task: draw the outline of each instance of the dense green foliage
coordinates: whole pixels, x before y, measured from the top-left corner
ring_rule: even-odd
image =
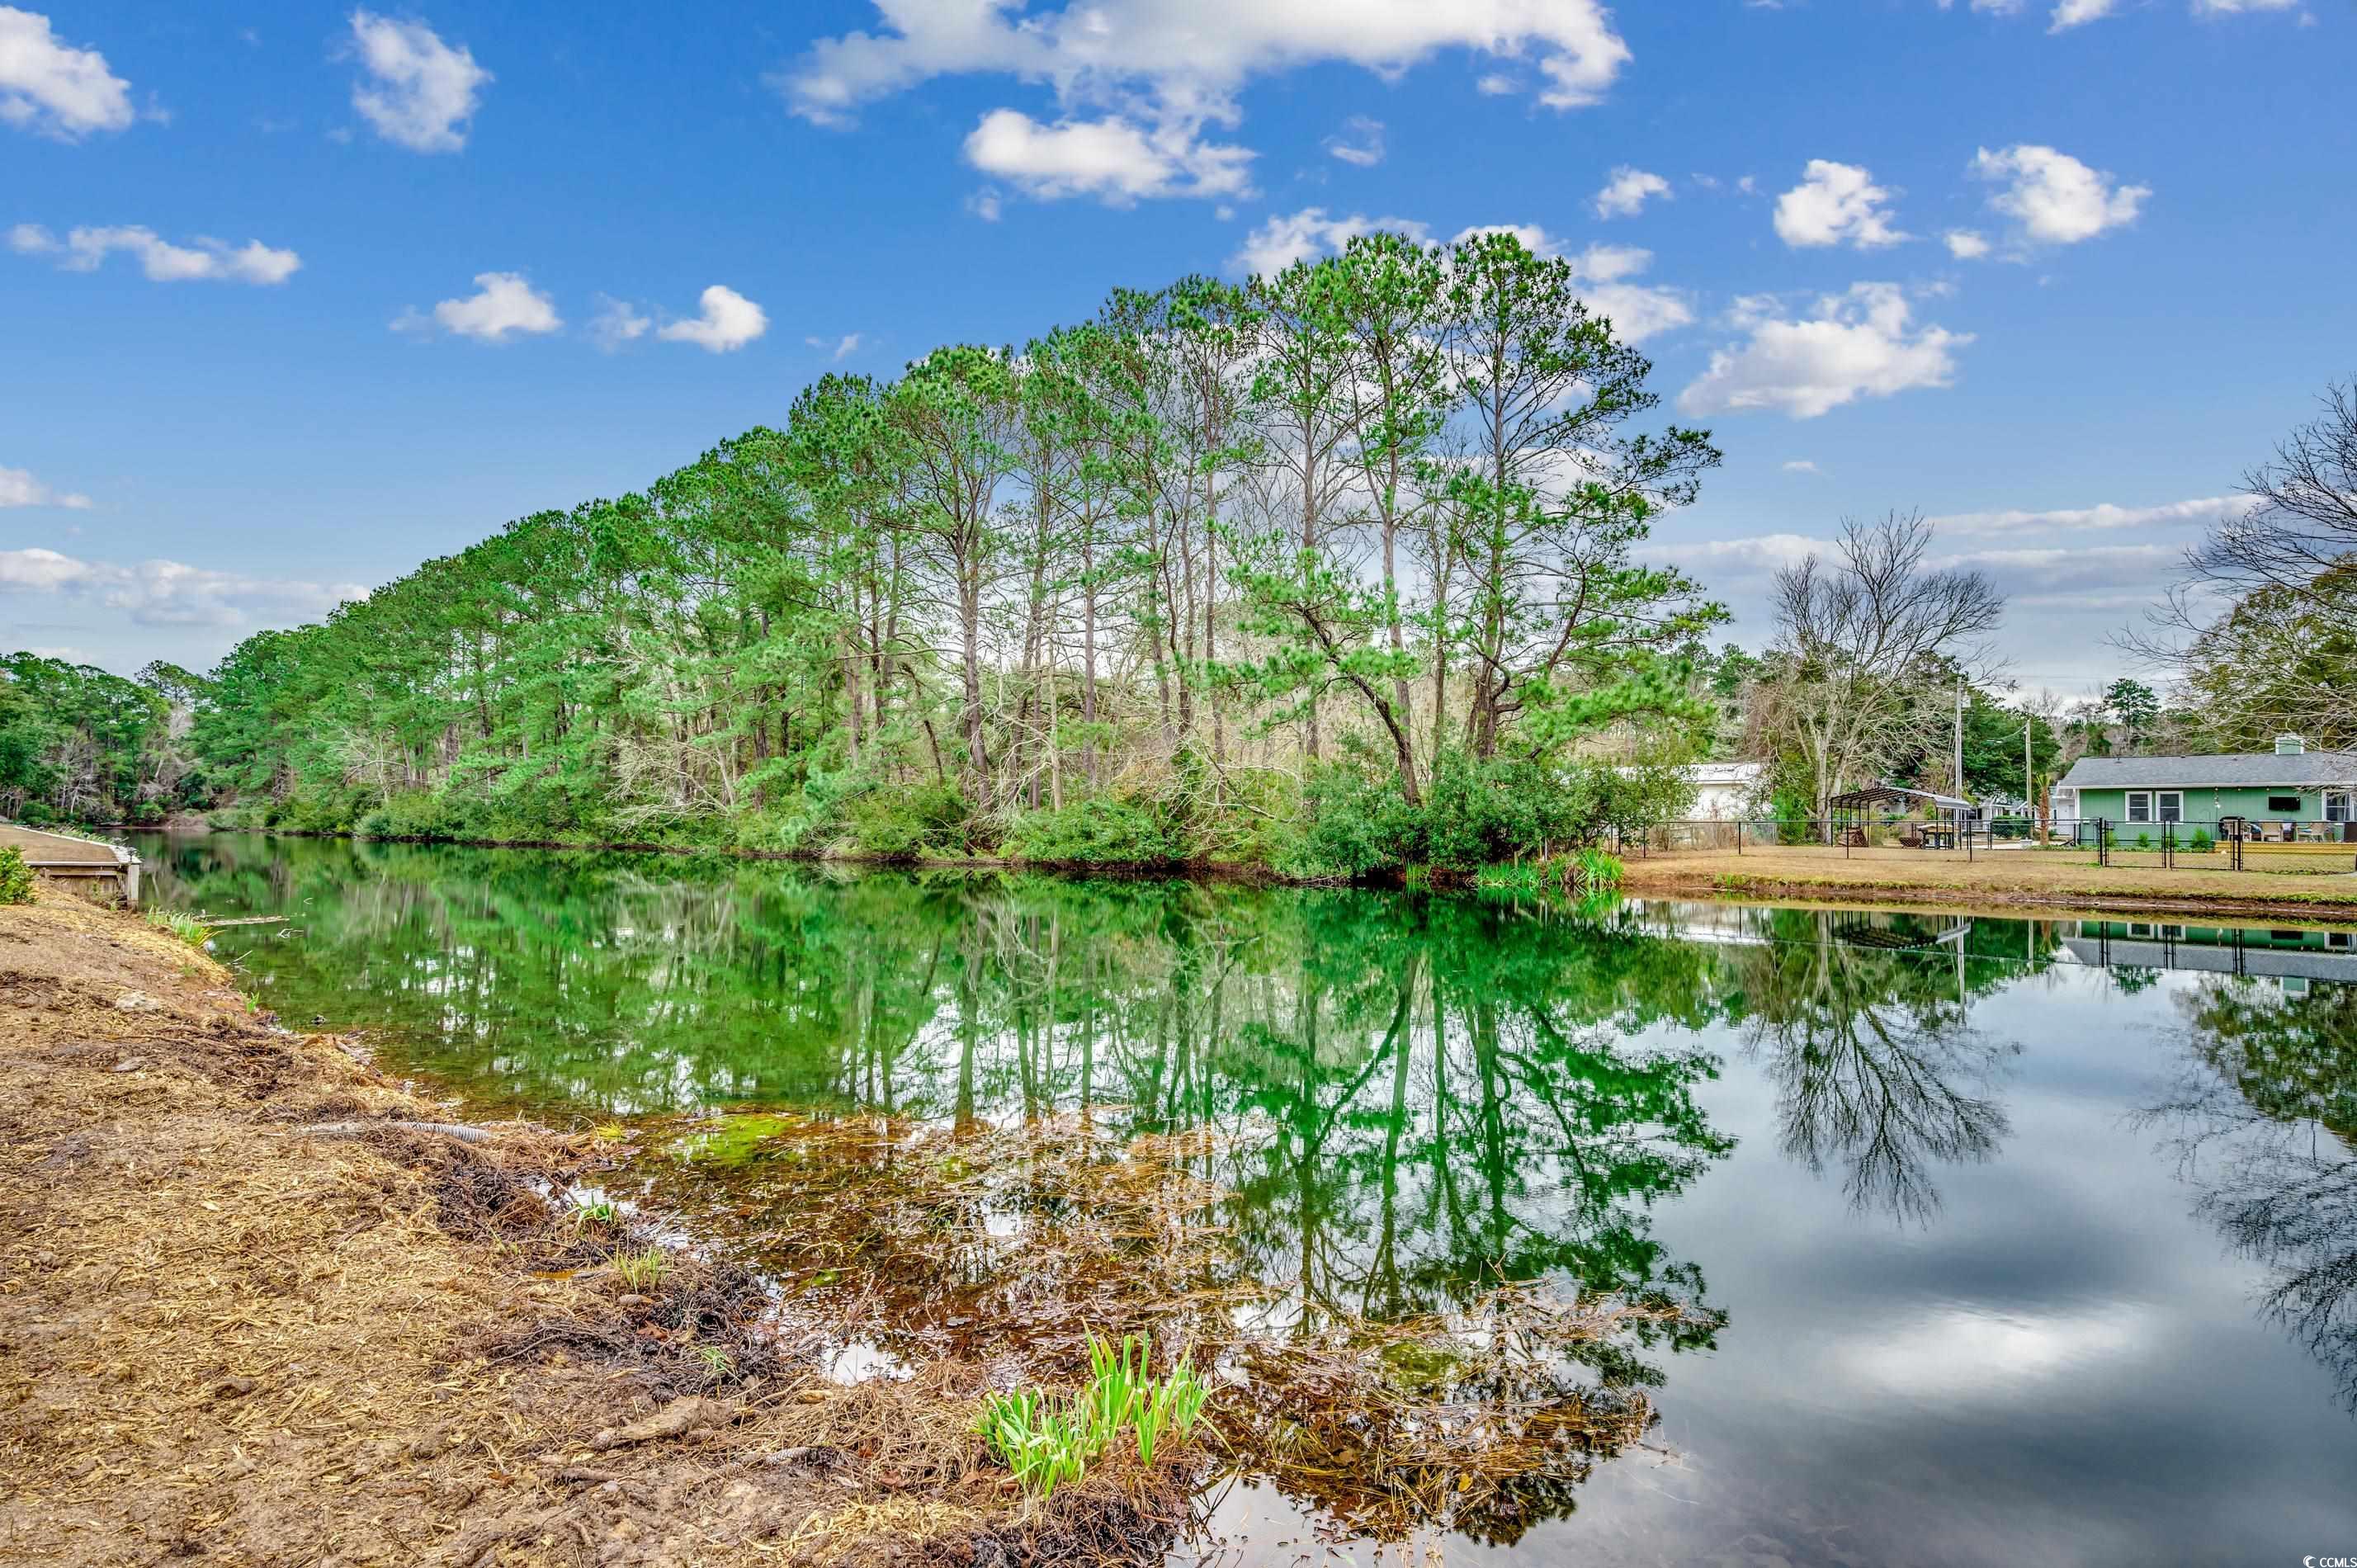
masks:
[[[27,822],[106,823],[160,820],[171,811],[203,799],[187,741],[190,703],[200,694],[205,682],[170,665],[152,664],[135,681],[25,651],[0,658],[0,816]]]
[[[30,902],[34,896],[34,875],[20,850],[12,845],[0,847],[0,906]]]
[[[1717,455],[1699,431],[1632,428],[1654,406],[1647,363],[1578,301],[1569,266],[1499,233],[1431,250],[1387,234],[1239,286],[1195,276],[1153,295],[1117,291],[1094,318],[1007,350],[959,345],[924,355],[893,382],[830,375],[800,395],[781,429],[752,429],[638,493],[533,515],[299,629],[258,634],[224,660],[199,719],[195,746],[235,822],[392,836],[640,841],[928,856],[1003,853],[1061,862],[1259,861],[1317,875],[1467,865],[1594,837],[1631,806],[1602,760],[1681,758],[1707,744],[1708,705],[1690,695],[1689,653],[1725,615],[1680,574],[1637,560],[1654,516],[1688,500]],[[1385,837],[1327,815],[1340,803],[1381,813]]]

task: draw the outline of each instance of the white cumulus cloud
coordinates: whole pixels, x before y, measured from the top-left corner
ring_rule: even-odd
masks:
[[[2151,192],[2150,188],[2118,184],[2112,177],[2050,146],[2022,143],[1998,151],[1979,149],[1969,169],[1975,177],[2005,183],[2006,188],[1990,199],[1989,206],[2017,221],[2022,239],[2034,243],[2072,244],[2133,221]]]
[[[1946,245],[1953,257],[1961,260],[1973,260],[1986,257],[1991,250],[1990,242],[1976,230],[1954,229],[1947,231],[1943,237]]]
[[[1270,275],[1295,263],[1341,251],[1351,239],[1380,231],[1400,232],[1422,244],[1429,240],[1429,229],[1419,221],[1395,217],[1370,218],[1361,214],[1333,217],[1323,207],[1312,207],[1292,214],[1274,214],[1249,233],[1230,263],[1240,274]]]
[[[1147,125],[1115,113],[1098,119],[1069,119],[1047,125],[1015,109],[998,109],[985,114],[963,145],[968,163],[1039,199],[1092,195],[1114,206],[1126,206],[1143,198],[1242,195],[1249,191],[1250,150],[1205,141],[1183,120]]]
[[[92,501],[84,494],[58,492],[40,481],[27,469],[0,467],[0,508],[54,507],[79,510],[91,508]]]
[[[1738,306],[1735,323],[1749,334],[1743,343],[1715,352],[1706,371],[1679,395],[1679,407],[1690,414],[1770,410],[1798,419],[1814,418],[1862,396],[1887,397],[1906,390],[1948,386],[1956,373],[1953,351],[1973,339],[1932,325],[1916,326],[1907,296],[1895,283],[1859,283],[1842,295],[1824,296],[1805,318],[1785,319],[1769,301],[1745,300]]]
[[[126,129],[135,119],[127,81],[113,75],[99,49],[68,45],[56,36],[48,16],[10,6],[0,6],[0,123],[65,140],[77,140],[92,131]]]
[[[160,558],[128,565],[82,560],[49,549],[36,547],[0,551],[0,594],[27,593],[81,601],[122,613],[136,624],[152,627],[238,627],[262,620],[284,620],[320,616],[340,602],[365,597],[367,590],[358,584],[330,584],[267,577],[209,569]]]
[[[1598,102],[1631,57],[1601,0],[1376,0],[1349,6],[1328,0],[1072,0],[1031,9],[1006,0],[878,0],[877,27],[816,40],[797,61],[768,78],[793,113],[823,125],[846,126],[861,106],[945,75],[997,75],[1048,87],[1059,106],[1056,122],[1002,121],[985,140],[985,149],[1046,164],[1043,177],[1057,193],[1139,197],[1207,194],[1205,163],[1238,190],[1248,150],[1206,142],[1205,128],[1240,124],[1242,90],[1254,79],[1321,63],[1355,64],[1391,80],[1443,50],[1460,49],[1516,63],[1523,70],[1486,74],[1480,91],[1534,91],[1541,104],[1564,110]],[[1140,177],[1135,167],[1147,154],[1146,168],[1173,165],[1178,172]],[[1123,172],[1103,172],[1101,160],[1119,156]],[[1114,146],[1124,131],[1146,145]]]
[[[542,335],[558,330],[564,325],[549,295],[533,288],[522,274],[489,272],[475,275],[476,295],[437,302],[429,315],[409,310],[393,323],[395,330],[424,333],[438,328],[450,333],[495,343],[505,342],[511,334]]]
[[[1633,343],[1693,322],[1695,314],[1684,294],[1675,289],[1638,283],[1637,276],[1650,267],[1653,253],[1646,249],[1598,244],[1567,258],[1583,300],[1593,313],[1610,318],[1619,339]]]
[[[352,105],[383,138],[420,153],[455,152],[463,148],[483,88],[494,79],[464,47],[450,47],[425,22],[395,20],[358,8],[349,16],[353,46],[365,77],[353,88]]]
[[[145,226],[76,227],[61,241],[41,225],[26,223],[14,226],[7,238],[11,249],[21,254],[48,257],[68,271],[87,272],[98,269],[111,252],[121,251],[135,255],[146,278],[156,282],[216,281],[273,285],[285,283],[302,264],[296,252],[250,241],[242,246],[199,235],[186,245],[169,243]]]
[[[1824,159],[1811,159],[1804,167],[1803,182],[1779,197],[1773,216],[1774,230],[1788,245],[1795,247],[1827,247],[1846,242],[1861,250],[1900,243],[1910,237],[1896,229],[1886,204],[1893,193],[1874,184],[1867,168]]]
[[[1608,182],[1594,198],[1594,210],[1599,219],[1637,215],[1649,199],[1653,197],[1671,198],[1673,188],[1668,181],[1657,174],[1621,165],[1613,169]]]
[[[2103,18],[2115,13],[2117,0],[2060,0],[2051,12],[2050,31],[2057,33]]]
[[[716,354],[739,349],[761,337],[769,327],[766,315],[761,306],[725,285],[714,285],[705,289],[700,295],[701,313],[697,317],[673,322],[661,328],[656,335],[663,340],[690,342]]]

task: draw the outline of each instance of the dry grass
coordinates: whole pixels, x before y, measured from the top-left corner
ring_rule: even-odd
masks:
[[[1954,852],[1867,849],[1846,855],[1838,848],[1811,845],[1663,853],[1629,858],[1624,886],[1630,892],[1738,895],[1795,894],[1839,899],[1864,897],[1875,902],[2060,906],[2074,908],[2208,910],[2222,914],[2291,909],[2326,918],[2357,917],[2357,871],[2323,869],[2314,856],[2270,855],[2254,847],[2245,859],[2255,867],[2242,872],[2137,865],[2092,865],[2083,859],[2033,850],[1979,854],[1969,863]]]

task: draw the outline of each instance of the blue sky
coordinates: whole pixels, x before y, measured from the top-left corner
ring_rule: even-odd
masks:
[[[2006,649],[2022,682],[2078,693],[2122,667],[2102,639],[2160,595],[2176,557],[2328,381],[2357,374],[2357,198],[2346,87],[2357,22],[2345,0],[1700,0],[1607,9],[1589,0],[1111,0],[1066,5],[936,0],[783,5],[159,5],[150,3],[0,7],[0,640],[129,671],[157,656],[202,667],[258,628],[292,623],[533,510],[632,489],[747,425],[780,421],[797,389],[834,364],[884,374],[940,341],[1010,341],[1090,314],[1107,290],[1308,253],[1382,221],[1446,239],[1471,225],[1514,225],[1573,260],[1620,324],[1641,331],[1666,407],[1713,430],[1727,461],[1657,542],[1738,610],[1738,636],[1758,647],[1764,575],[1851,515],[1916,507],[1943,521],[1937,553],[1985,564],[2014,596]]]

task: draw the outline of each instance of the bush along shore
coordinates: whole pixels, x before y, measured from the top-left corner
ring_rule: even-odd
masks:
[[[71,1565],[165,1558],[327,1563],[1153,1563],[1192,1529],[1202,1483],[1228,1471],[1256,1475],[1351,1530],[1385,1539],[1433,1523],[1507,1538],[1653,1419],[1641,1390],[1562,1380],[1565,1364],[1612,1365],[1614,1348],[1688,1310],[1673,1303],[1500,1294],[1465,1319],[1246,1326],[1284,1317],[1214,1217],[1224,1194],[1188,1174],[1184,1139],[1110,1145],[1082,1122],[963,1132],[769,1115],[565,1129],[479,1121],[379,1074],[348,1039],[280,1029],[197,944],[204,934],[46,893],[0,910],[0,1232],[8,1236],[0,1353],[0,1558]],[[991,1214],[1033,1215],[1010,1237]]]

